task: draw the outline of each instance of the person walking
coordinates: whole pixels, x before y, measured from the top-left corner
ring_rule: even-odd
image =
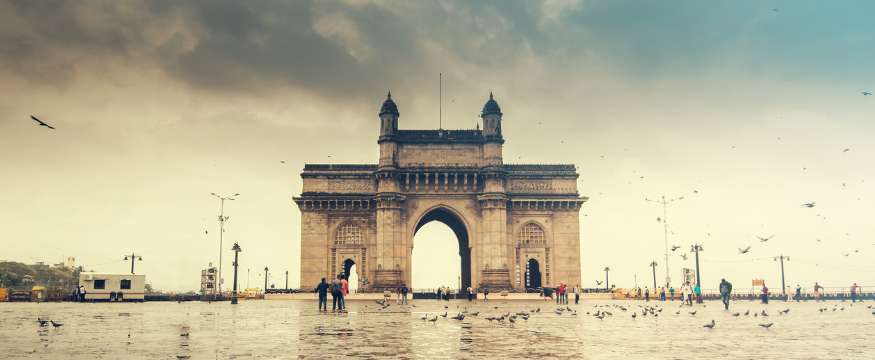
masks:
[[[574,294],[575,304],[578,305],[579,303],[580,298],[579,289],[579,285],[578,285],[572,289],[572,290]]]
[[[697,303],[702,303],[701,290],[701,288],[699,284],[697,283],[694,288],[694,291]]]
[[[675,288],[672,286],[670,286],[669,291],[670,296],[670,300],[672,301],[674,300],[675,292]]]
[[[440,287],[439,286],[436,290],[437,299],[440,301],[442,300],[442,292]]]
[[[795,292],[795,298],[796,302],[798,302],[802,299],[801,288],[801,287],[798,283]]]
[[[853,283],[851,287],[850,288],[850,293],[853,304],[854,303],[857,301],[858,292],[859,290],[859,285],[858,287],[857,283]]]
[[[732,289],[732,284],[725,280],[726,279],[721,279],[719,286],[719,290],[723,304],[724,304],[725,310],[729,310],[730,297]]]
[[[660,296],[660,301],[665,302],[666,300],[666,291],[664,287],[660,287],[659,298]]]
[[[681,289],[682,295],[682,301],[686,303],[690,306],[692,306],[692,299],[693,291],[689,283],[690,282],[685,282]]]
[[[814,286],[814,289],[815,301],[822,301],[822,296],[823,296],[822,292],[823,288],[817,281]]]
[[[329,291],[331,292],[332,298],[332,312],[342,311],[343,307],[342,294],[342,288],[341,275],[337,275],[337,278],[332,280]]]
[[[648,287],[645,287],[644,294],[644,298],[646,302],[649,302],[650,298],[650,292]]]
[[[761,300],[763,304],[768,304],[769,298],[769,290],[767,286],[763,282],[763,286],[761,290]]]
[[[405,283],[402,283],[400,287],[401,297],[401,304],[408,304],[407,300],[409,289],[406,285]]]
[[[323,311],[327,312],[327,294],[329,289],[329,285],[326,280],[326,278],[322,278],[320,283],[317,286],[314,291],[318,294],[318,309],[321,313]]]
[[[473,301],[474,296],[473,289],[470,285],[466,290],[467,290],[467,299],[469,302]]]
[[[567,289],[565,284],[564,283],[560,283],[559,290],[559,294],[560,304],[567,304],[567,295],[566,291]]]

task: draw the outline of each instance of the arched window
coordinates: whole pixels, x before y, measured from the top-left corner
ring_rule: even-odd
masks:
[[[519,239],[519,243],[521,247],[542,247],[546,245],[545,233],[542,227],[537,224],[533,223],[527,223],[521,228]]]
[[[357,226],[350,223],[342,224],[337,231],[335,241],[335,245],[349,245],[362,244],[363,237],[361,229]]]

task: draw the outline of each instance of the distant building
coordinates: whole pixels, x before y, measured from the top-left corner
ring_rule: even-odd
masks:
[[[215,268],[210,262],[208,268],[201,271],[201,282],[200,291],[201,295],[206,295],[215,294],[217,290],[217,276],[218,272],[216,266]]]
[[[75,268],[75,257],[66,257],[65,261],[64,262],[64,266],[68,268]]]
[[[79,280],[79,285],[85,293],[85,301],[143,301],[145,290],[145,275],[125,274],[87,273],[80,273]]]

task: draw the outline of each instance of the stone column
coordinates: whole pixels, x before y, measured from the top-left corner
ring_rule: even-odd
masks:
[[[402,222],[402,207],[405,197],[399,193],[393,172],[389,171],[377,172],[378,184],[378,192],[375,198],[377,203],[376,216],[376,239],[377,245],[376,264],[372,264],[375,268],[374,289],[389,289],[394,288],[403,281],[403,271],[406,266],[405,256],[403,252],[403,236],[404,226]]]

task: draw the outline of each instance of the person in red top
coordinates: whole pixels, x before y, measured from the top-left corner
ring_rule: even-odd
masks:
[[[559,300],[560,304],[567,304],[566,287],[565,283],[561,283],[559,287]]]
[[[765,284],[764,282],[761,290],[762,294],[761,297],[763,305],[764,304],[768,304],[769,296],[769,290]]]
[[[346,310],[345,303],[345,299],[349,292],[349,286],[346,275],[344,275],[341,279],[341,292],[343,296],[342,296],[340,300],[342,305],[341,307],[343,312],[347,311]]]

